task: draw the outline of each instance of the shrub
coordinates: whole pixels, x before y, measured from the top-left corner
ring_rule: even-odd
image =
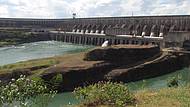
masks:
[[[48,89],[47,88],[43,83],[33,81],[33,80],[28,79],[24,76],[21,75],[17,80],[13,79],[7,84],[5,85],[1,85],[0,88],[0,106],[4,106],[13,107],[17,106],[26,107],[34,106],[41,107],[46,107],[51,99],[52,98],[53,98],[56,93],[56,91],[52,91]]]
[[[115,106],[120,107],[126,106],[128,104],[132,104],[134,100],[134,99],[128,89],[127,86],[121,83],[105,82],[99,82],[99,83],[82,88],[79,88],[75,89],[74,93],[76,97],[77,98],[85,105],[97,106],[98,105],[111,105]]]
[[[56,74],[51,80],[47,81],[45,81],[47,85],[50,89],[59,90],[60,90],[60,89],[62,85],[61,86],[63,79],[61,74]]]
[[[168,87],[178,87],[179,85],[179,77],[175,76],[176,77],[172,77],[168,79],[167,84]]]

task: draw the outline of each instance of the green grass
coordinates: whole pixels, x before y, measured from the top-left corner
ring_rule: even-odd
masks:
[[[32,72],[37,73],[39,73],[39,71],[42,72],[44,68],[46,68],[56,64],[59,63],[59,59],[55,58],[57,57],[53,58],[54,57],[50,58],[41,59],[26,61],[20,62],[13,64],[6,65],[2,66],[0,66],[0,74],[5,73],[12,72],[16,70],[23,69],[33,69]]]
[[[190,87],[188,86],[182,86],[184,87],[172,88],[164,88],[157,91],[151,90],[143,90],[133,93],[136,100],[136,103],[133,105],[129,105],[126,107],[190,107]],[[95,107],[110,107],[112,106],[106,105],[98,105]],[[75,107],[88,107],[81,104]]]
[[[136,97],[138,102],[137,103],[138,107],[153,107],[151,106],[158,107],[189,107],[190,105],[190,87],[188,86],[186,87],[171,88],[167,88],[161,89],[158,91],[153,91],[147,90],[141,91],[136,93]]]

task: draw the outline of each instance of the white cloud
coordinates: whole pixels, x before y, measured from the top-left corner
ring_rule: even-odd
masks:
[[[190,1],[188,0],[156,0],[152,1],[148,0],[0,0],[0,17],[22,17],[43,18],[59,18],[72,17],[72,13],[75,12],[77,13],[77,17],[82,17],[103,16],[122,16],[131,15],[132,11],[134,12],[134,15],[153,15],[174,14],[190,14],[190,6],[189,8]]]
[[[144,1],[142,0],[127,0],[129,1],[125,0],[123,0],[121,1],[121,5],[122,11],[121,9],[121,14],[126,15],[131,15],[133,11],[133,14],[138,14],[140,11],[141,13],[141,11],[143,7],[142,4],[143,6]]]
[[[0,5],[0,17],[9,17],[8,6],[4,5]]]

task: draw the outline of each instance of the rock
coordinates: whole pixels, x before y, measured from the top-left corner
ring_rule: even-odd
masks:
[[[128,45],[115,45],[117,46],[113,46],[104,48],[98,48],[94,49],[87,53],[86,54],[84,60],[89,61],[100,61],[100,60],[112,62],[127,63],[125,64],[131,63],[129,64],[134,63],[140,60],[144,60],[145,59],[150,58],[160,53],[160,48],[156,46],[148,46],[134,45],[136,46]]]

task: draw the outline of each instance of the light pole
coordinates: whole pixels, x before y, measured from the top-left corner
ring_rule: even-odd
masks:
[[[77,18],[76,17],[76,13],[71,14],[73,15],[73,19]]]

